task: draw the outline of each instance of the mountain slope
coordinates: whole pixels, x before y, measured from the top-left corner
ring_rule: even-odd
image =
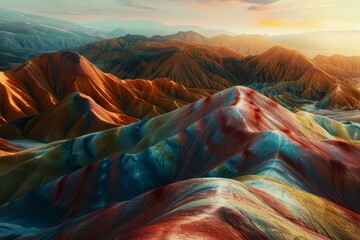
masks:
[[[152,189],[171,182],[198,176],[233,177],[254,173],[270,176],[276,180],[331,200],[354,211],[359,212],[356,195],[359,193],[358,160],[360,145],[350,143],[359,141],[359,127],[346,125],[324,118],[320,118],[310,114],[293,114],[255,91],[246,88],[234,87],[167,114],[148,120],[67,141],[56,142],[36,149],[1,158],[0,180],[5,183],[11,179],[12,183],[2,185],[1,203],[4,203],[17,198],[49,181],[83,167],[93,164],[95,169],[102,164],[99,160],[109,161],[120,164],[123,172],[128,174],[118,176],[128,185],[121,185],[116,192],[121,200],[125,200]],[[37,166],[40,172],[36,173],[27,171],[29,166]],[[151,176],[147,171],[153,168]],[[345,183],[350,179],[354,184]],[[27,184],[20,187],[25,179]],[[216,135],[216,143],[211,139]],[[25,177],[17,179],[18,174]],[[341,178],[346,173],[347,179]],[[277,163],[272,167],[271,163]],[[300,167],[304,165],[308,168]],[[127,186],[131,186],[131,190]]]
[[[70,50],[75,52],[83,56],[88,59],[102,70],[104,71],[104,65],[109,63],[114,60],[122,58],[125,55],[132,49],[138,45],[142,43],[151,42],[151,38],[141,35],[129,35],[125,35],[127,36],[116,38],[108,39],[100,41],[93,42],[81,47],[70,49]],[[159,41],[163,41],[161,36]]]
[[[222,69],[224,64],[232,66],[232,62],[242,59],[242,56],[224,48],[214,48],[202,45],[173,40],[171,41],[158,43],[154,42],[146,42],[148,39],[141,36],[131,36],[129,35],[122,38],[98,42],[80,49],[79,53],[83,54],[96,64],[101,65],[103,70],[111,73],[121,78],[140,78],[153,79],[159,77],[164,76],[188,87],[197,87],[204,88],[223,89],[230,86],[227,78],[236,81],[236,77],[226,69]]]
[[[318,239],[356,239],[360,220],[359,216],[323,199],[264,177],[256,176],[241,177],[238,181],[218,178],[206,179],[194,179],[171,184],[147,193],[128,201],[115,204],[73,219],[68,223],[60,223],[44,231],[43,226],[33,210],[24,218],[38,224],[32,224],[41,228],[28,229],[21,227],[7,226],[5,232],[0,235],[9,236],[12,232],[20,237],[24,235],[18,232],[25,232],[34,239],[42,238],[73,239],[95,238],[110,239],[199,239],[200,237],[208,239],[278,239],[285,238]],[[2,211],[2,221],[6,221],[9,216],[9,211]],[[48,211],[54,213],[52,207],[44,207],[41,212]],[[61,194],[55,201],[60,202],[66,200]],[[52,220],[46,214],[43,219]],[[51,199],[46,199],[46,203],[50,203]],[[72,210],[66,209],[67,214]],[[291,202],[287,201],[291,196]],[[16,206],[22,207],[21,203]]]
[[[234,87],[164,115],[130,125],[101,132],[66,141],[57,142],[35,149],[0,157],[0,198],[2,204],[18,199],[0,209],[1,237],[37,238],[66,238],[75,239],[101,235],[105,238],[136,239],[191,236],[208,237],[226,233],[229,239],[281,237],[300,237],[304,239],[356,238],[359,225],[359,205],[360,181],[359,162],[360,150],[359,127],[344,124],[306,113],[293,114],[255,91],[241,87]],[[233,178],[240,177],[239,182],[211,177]]]
[[[248,58],[243,67],[243,73],[246,77],[246,81],[245,85],[253,88],[268,96],[290,94],[294,99],[301,98],[313,101],[319,101],[317,107],[322,108],[359,109],[360,103],[357,96],[359,95],[358,82],[353,82],[343,81],[331,76],[319,68],[303,55],[293,50],[289,50],[281,47],[274,47],[264,53],[258,56]]]
[[[130,117],[124,114],[111,112],[107,111],[96,103],[89,97],[80,93],[75,92],[54,106],[33,117],[18,120],[10,123],[0,128],[0,135],[9,138],[24,139],[30,139],[48,142],[61,139],[72,138],[89,133],[137,122],[138,119]]]
[[[259,35],[253,35],[241,34],[243,35],[234,36],[222,35],[218,36],[208,39],[207,44],[213,46],[217,46],[226,47],[235,51],[245,56],[254,55],[258,55],[263,53],[272,47],[276,45],[276,44],[265,38]]]
[[[330,57],[328,57],[321,55],[317,55],[313,60],[314,63],[320,68],[324,71],[335,77],[348,78],[360,78],[360,57],[352,56],[354,57],[348,57],[340,55],[334,55]]]
[[[84,58],[74,53],[62,53],[46,54],[34,59],[12,72],[0,73],[0,102],[2,107],[0,113],[1,125],[5,125],[0,129],[1,137],[10,137],[21,136],[39,140],[57,140],[66,137],[73,137],[94,131],[106,129],[110,126],[117,126],[156,116],[165,113],[209,95],[215,91],[210,90],[188,89],[167,79],[143,80],[121,80],[109,74],[103,73]],[[58,118],[59,122],[55,122],[46,127],[47,119]],[[72,127],[74,123],[84,128],[82,130]],[[44,127],[49,131],[36,131]],[[20,119],[33,116],[37,117],[22,120]],[[84,126],[83,121],[88,122]]]
[[[329,74],[322,70],[309,59],[301,53],[278,46],[273,47],[260,55],[244,57],[225,48],[211,47],[193,42],[174,40],[162,42],[146,42],[146,38],[139,36],[128,37],[105,41],[90,45],[79,51],[102,66],[103,70],[111,73],[121,78],[140,78],[153,79],[159,77],[167,77],[187,87],[194,87],[219,91],[227,87],[239,85],[248,86],[262,93],[288,108],[295,110],[307,103],[319,103],[315,106],[321,108],[350,109],[360,109],[360,103],[357,97],[359,93],[359,82],[340,79]],[[177,36],[184,39],[193,38],[201,40],[201,36],[190,33],[181,33]]]
[[[141,35],[133,35],[127,34],[126,36],[110,39],[103,40],[91,43],[84,46],[71,49],[71,51],[74,51],[84,56],[94,63],[99,63],[99,64],[122,57],[121,54],[125,54],[132,49],[140,44],[152,42],[165,42],[173,40],[177,40],[204,45],[218,47],[226,47],[244,56],[261,54],[275,45],[274,43],[258,35],[241,35],[235,36],[223,35],[207,38],[197,32],[191,31],[181,31],[174,34],[162,36],[158,35],[148,37]]]
[[[237,81],[237,77],[233,73],[226,69],[228,65],[231,67],[233,63],[243,58],[242,56],[232,51],[225,48],[217,48],[174,40],[161,43],[146,43],[137,47],[130,53],[104,66],[105,71],[111,69],[110,73],[123,78],[139,78],[154,79],[158,77],[167,77],[187,87],[220,90],[232,86],[231,82]]]

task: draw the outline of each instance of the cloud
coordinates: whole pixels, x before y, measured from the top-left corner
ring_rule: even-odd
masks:
[[[267,5],[276,2],[280,0],[221,0],[223,1],[215,0],[188,0],[186,1],[193,2],[194,2],[206,4],[217,4],[232,3],[243,3],[250,4],[263,5]]]
[[[278,1],[280,0],[240,0],[241,2],[250,3],[254,4],[265,5],[277,2]]]
[[[150,10],[154,11],[155,10],[159,10],[158,8],[142,5],[133,3],[132,1],[124,0],[118,0],[119,3],[124,6],[128,8],[131,8],[143,10]]]
[[[276,28],[281,28],[290,29],[294,28],[301,29],[312,29],[317,28],[320,26],[317,23],[308,21],[294,22],[287,22],[275,20],[266,20],[264,19],[259,21],[254,24],[255,27]]]
[[[255,5],[250,7],[246,10],[250,11],[254,11],[258,12],[266,10],[268,10],[268,7],[264,6],[255,6]]]
[[[299,4],[301,5],[293,6],[292,9],[310,9],[321,8],[332,7],[339,6],[339,4]]]
[[[267,5],[254,5],[247,8],[248,11],[259,12],[271,12],[278,11],[276,12],[283,11],[288,11],[299,10],[312,9],[321,8],[334,7],[340,5],[338,4],[287,4],[283,5],[275,7],[271,7]]]

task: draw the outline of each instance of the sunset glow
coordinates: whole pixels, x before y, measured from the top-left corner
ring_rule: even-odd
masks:
[[[312,22],[305,22],[307,21],[302,22],[298,22],[290,23],[274,20],[261,20],[254,24],[254,27],[258,27],[275,28],[281,28],[288,29],[286,28],[293,29],[316,29],[320,27],[320,25]]]
[[[196,25],[211,29],[220,29],[235,33],[282,34],[304,32],[310,30],[347,30],[360,28],[360,16],[358,12],[360,5],[360,1],[350,0],[334,0],[330,1],[322,0],[311,1],[289,0],[227,0],[223,1],[213,0],[175,0],[169,1],[161,0],[157,1],[133,0],[109,0],[99,1],[91,0],[87,1],[83,0],[76,1],[66,0],[62,1],[44,0],[35,1],[7,0],[1,0],[1,6],[5,8],[67,20],[83,23],[96,20],[102,20],[111,18],[128,19],[144,19],[158,21],[168,25]]]

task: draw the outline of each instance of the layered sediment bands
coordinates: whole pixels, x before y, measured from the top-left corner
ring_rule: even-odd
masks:
[[[357,239],[360,216],[324,199],[288,186],[265,177],[257,176],[248,176],[235,180],[215,178],[187,180],[168,185],[139,196],[131,200],[106,206],[94,205],[91,201],[87,202],[88,212],[71,218],[77,212],[76,208],[63,209],[61,205],[68,200],[63,195],[59,194],[43,197],[42,208],[37,204],[29,210],[28,215],[15,210],[18,207],[26,207],[26,199],[15,203],[1,210],[1,221],[23,216],[22,220],[12,220],[12,224],[6,225],[7,231],[21,238],[43,238],[72,239],[97,238],[108,239],[197,239],[201,238],[212,239],[282,239],[286,238],[315,239]],[[21,226],[21,221],[31,221],[36,228],[28,229]],[[62,222],[56,222],[61,217]],[[104,182],[110,181],[104,178]]]
[[[2,106],[0,114],[0,137],[19,137],[45,141],[50,141],[79,136],[84,134],[107,129],[112,126],[120,126],[135,122],[141,119],[150,118],[173,110],[216,92],[212,90],[188,89],[167,79],[143,80],[121,80],[109,74],[105,74],[81,56],[73,53],[56,53],[43,55],[27,63],[13,72],[0,74],[0,102]],[[55,119],[49,124],[50,119]]]
[[[359,212],[359,162],[360,146],[356,143],[359,139],[355,128],[333,121],[318,121],[313,118],[292,113],[252,90],[244,88],[232,88],[167,114],[120,128],[116,128],[67,141],[58,142],[39,148],[0,158],[1,166],[0,181],[4,183],[1,187],[1,203],[12,201],[39,187],[59,177],[69,174],[62,183],[53,181],[52,185],[56,189],[57,184],[73,186],[79,181],[89,181],[89,187],[98,181],[101,166],[105,166],[104,176],[115,180],[111,194],[116,193],[118,200],[126,200],[153,189],[177,181],[202,176],[231,178],[244,175],[254,174],[263,175],[297,188],[317,195],[332,201],[355,212]],[[29,173],[28,168],[38,169]],[[339,131],[330,131],[330,126]],[[77,173],[72,172],[82,168]],[[62,192],[68,194],[71,190]]]
[[[80,55],[69,53],[44,55],[29,62],[13,72],[0,74],[1,91],[0,100],[2,105],[0,135],[9,138],[25,138],[39,141],[0,139],[0,238],[11,239],[202,239],[357,239],[360,225],[360,128],[358,124],[347,122],[343,123],[306,112],[293,113],[270,99],[285,105],[298,107],[309,99],[317,99],[317,104],[333,108],[354,107],[357,103],[356,86],[332,77],[310,63],[302,55],[276,47],[265,54],[266,58],[250,57],[239,61],[252,79],[252,87],[271,95],[271,99],[247,87],[233,87],[216,93],[219,89],[187,88],[166,78],[150,80],[121,80],[109,74],[104,74]],[[185,65],[192,59],[185,57],[180,63]],[[284,59],[276,61],[266,59],[271,57]],[[286,68],[292,69],[287,76]],[[202,83],[196,80],[190,83]]]

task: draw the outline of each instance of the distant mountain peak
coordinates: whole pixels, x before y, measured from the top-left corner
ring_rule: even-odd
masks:
[[[298,55],[302,55],[301,53],[295,50],[290,49],[282,46],[277,45],[270,48],[270,49],[265,52],[274,53],[285,53]]]
[[[206,39],[204,36],[194,31],[190,31],[192,30],[188,31],[180,31],[174,34],[170,35],[164,36],[165,39],[173,39],[189,41],[194,42],[201,43],[205,43]]]
[[[270,56],[274,58],[289,59],[298,59],[298,61],[304,62],[308,62],[309,64],[314,65],[304,54],[296,50],[290,49],[282,46],[278,46],[278,45],[272,47],[262,54],[263,56],[268,57]]]
[[[180,31],[173,35],[193,35],[202,36],[202,35],[194,31],[190,30],[188,31]]]

